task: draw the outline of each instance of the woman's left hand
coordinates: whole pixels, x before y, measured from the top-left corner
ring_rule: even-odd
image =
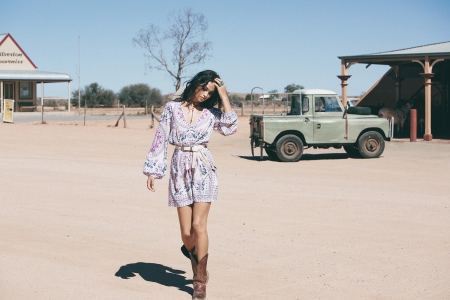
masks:
[[[216,78],[214,81],[214,83],[217,89],[219,95],[222,100],[224,100],[225,97],[228,98],[226,86],[223,80],[219,78]]]
[[[223,112],[227,113],[232,110],[231,105],[229,100],[227,91],[226,86],[222,79],[218,78],[217,77],[214,81],[214,83],[216,87],[220,98],[222,102],[223,110]]]

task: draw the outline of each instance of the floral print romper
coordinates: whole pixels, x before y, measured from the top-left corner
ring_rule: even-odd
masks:
[[[152,145],[147,155],[143,170],[143,174],[159,179],[165,175],[167,167],[168,144],[187,147],[201,145],[207,146],[213,129],[225,136],[235,133],[237,129],[237,114],[232,110],[227,113],[222,113],[218,108],[204,109],[194,124],[190,125],[186,119],[180,101],[171,101],[166,104]],[[171,163],[169,185],[169,206],[178,207],[189,205],[195,202],[211,202],[217,200],[218,188],[218,183],[215,164],[209,149],[205,147],[200,149],[204,153],[198,153],[175,149]]]

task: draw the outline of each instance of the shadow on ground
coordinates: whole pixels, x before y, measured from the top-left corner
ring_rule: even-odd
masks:
[[[352,158],[346,153],[323,153],[321,154],[303,154],[300,160],[303,161],[324,160],[336,160],[347,159]],[[257,156],[236,156],[236,157],[252,161],[260,161],[260,157],[259,155]],[[262,162],[263,161],[273,161],[267,156],[263,156]]]
[[[171,287],[175,287],[191,295],[193,294],[193,289],[187,285],[192,284],[192,280],[187,280],[186,277],[181,275],[186,273],[185,271],[174,269],[160,264],[152,263],[148,263],[138,262],[121,266],[119,270],[114,275],[123,279],[128,279],[135,276],[137,274],[143,278],[144,280],[154,282],[166,286]]]

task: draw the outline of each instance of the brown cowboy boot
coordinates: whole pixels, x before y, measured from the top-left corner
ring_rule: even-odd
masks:
[[[207,254],[198,262],[197,266],[193,281],[194,291],[192,299],[195,300],[205,300],[206,298],[206,285],[209,278],[207,271],[207,266],[208,254]]]
[[[193,274],[193,278],[195,278],[197,271],[197,258],[193,252],[195,250],[192,250],[192,252],[189,252],[190,256],[191,263]]]

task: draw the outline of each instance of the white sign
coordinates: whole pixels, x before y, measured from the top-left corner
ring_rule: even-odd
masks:
[[[4,36],[2,40],[0,40],[0,70],[33,70],[37,69],[33,63],[26,55],[12,37],[9,34]]]

